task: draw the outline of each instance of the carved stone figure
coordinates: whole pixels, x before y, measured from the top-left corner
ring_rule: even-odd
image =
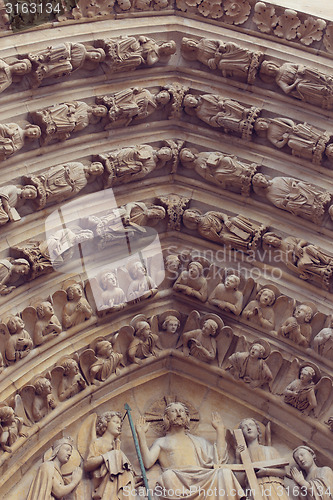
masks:
[[[293,406],[307,416],[317,405],[317,401],[314,388],[315,384],[319,380],[320,376],[315,370],[314,367],[305,365],[300,369],[299,378],[291,382],[284,391],[284,401]]]
[[[34,176],[26,176],[25,180],[34,184],[38,191],[38,209],[44,208],[45,204],[51,204],[61,202],[69,198],[74,196],[87,186],[88,182],[93,182],[96,178],[104,173],[104,166],[99,162],[94,162],[89,165],[84,165],[79,162],[68,162],[68,163],[55,166],[50,169],[42,175]]]
[[[262,467],[255,470],[256,476],[258,480],[259,487],[265,492],[264,497],[268,500],[288,500],[289,497],[284,487],[283,479],[286,474],[285,467],[280,467],[267,465],[266,467],[265,462],[269,464],[270,460],[279,458],[279,455],[275,448],[271,446],[264,445],[260,443],[261,433],[259,425],[255,419],[249,418],[245,418],[240,422],[239,427],[242,431],[245,439],[250,458],[252,462],[262,462]],[[240,460],[239,453],[244,450],[242,447],[238,447],[236,454],[238,463]]]
[[[45,145],[54,140],[63,141],[69,138],[71,134],[85,129],[90,124],[95,124],[99,122],[101,118],[107,114],[107,110],[105,106],[97,105],[90,105],[82,101],[70,101],[48,107],[38,111],[31,112],[31,116],[35,123],[39,125],[42,131],[41,138],[41,144]]]
[[[150,324],[146,321],[145,321],[143,315],[138,315],[140,316],[134,318],[131,322],[131,324],[134,328],[134,337],[128,346],[127,351],[127,355],[129,360],[134,363],[141,364],[143,359],[151,356],[156,354],[155,349],[158,337],[154,332],[153,334]]]
[[[71,285],[66,289],[67,299],[68,301],[65,305],[62,314],[62,323],[64,328],[69,328],[78,325],[83,322],[87,320],[92,316],[93,312],[88,302],[83,295],[83,290],[80,284],[76,283]]]
[[[247,196],[250,193],[252,176],[256,173],[257,165],[253,164],[247,165],[239,161],[237,157],[228,155],[218,152],[198,152],[193,148],[183,148],[180,152],[180,161],[185,168],[194,169],[200,176],[209,181],[222,187],[222,189],[236,191]]]
[[[255,388],[263,386],[269,383],[273,378],[270,368],[264,360],[270,355],[270,348],[267,342],[263,340],[259,340],[252,343],[249,352],[236,352],[227,359],[230,364],[227,368],[236,379],[241,379],[250,385],[250,387]]]
[[[13,408],[4,404],[0,406],[0,446],[3,451],[10,453],[12,452],[11,446],[15,443],[19,436],[26,436],[22,432],[23,423],[22,419],[15,415]]]
[[[96,103],[108,107],[108,118],[110,123],[106,125],[105,129],[116,127],[128,126],[132,121],[146,118],[156,111],[157,109],[165,106],[171,99],[170,93],[166,90],[162,90],[153,95],[148,89],[134,87],[120,91],[110,96],[98,97],[96,99]]]
[[[25,144],[25,141],[33,141],[37,139],[41,136],[41,130],[39,126],[35,125],[29,124],[23,129],[18,125],[14,123],[9,123],[7,124],[0,124],[0,160],[5,160],[22,148]]]
[[[8,363],[12,363],[27,356],[30,352],[33,347],[33,342],[29,334],[25,329],[25,325],[22,319],[18,316],[11,316],[6,323],[6,329],[9,334],[6,338],[5,343],[5,358]]]
[[[248,219],[242,215],[238,215],[234,217],[230,217],[221,212],[210,211],[203,214],[197,209],[192,208],[185,211],[183,217],[183,224],[188,228],[197,231],[199,235],[204,238],[226,246],[246,252],[249,250],[255,250],[260,240],[263,233],[266,229],[266,226],[253,223]]]
[[[9,221],[17,221],[21,219],[21,218],[16,209],[24,205],[27,200],[34,199],[37,197],[37,189],[32,185],[21,186],[11,185],[8,185],[0,187],[0,225],[4,225]]]
[[[173,152],[171,148],[166,146],[156,149],[146,144],[124,148],[104,155],[100,155],[96,158],[104,163],[105,167],[106,179],[105,187],[110,187],[114,185],[130,182],[144,177],[154,170],[164,167],[173,157]]]
[[[120,310],[125,307],[126,303],[126,297],[124,291],[119,287],[117,277],[115,273],[110,270],[106,270],[100,277],[99,282],[102,290],[101,297],[102,306],[98,308],[101,310],[106,309],[110,309],[114,311]]]
[[[95,69],[99,63],[105,59],[105,53],[103,49],[90,46],[86,46],[80,43],[65,42],[57,45],[48,47],[35,53],[30,53],[28,56],[32,64],[33,69],[31,74],[32,86],[35,88],[39,86],[44,79],[55,78],[61,78],[69,75],[75,71],[84,67],[87,69]]]
[[[314,337],[313,344],[313,349],[319,354],[333,361],[333,320],[332,315],[329,319],[328,326],[324,328]]]
[[[54,377],[54,370],[60,373],[61,377],[60,382],[58,386],[58,398],[60,402],[64,401],[72,397],[77,394],[81,391],[86,388],[87,385],[82,375],[81,375],[77,361],[73,358],[66,358],[61,364],[56,366],[56,367],[52,372],[52,380]]]
[[[219,334],[223,324],[217,315],[204,315],[207,317],[203,321],[201,327],[197,329],[183,332],[182,336],[183,348],[183,353],[187,356],[191,355],[204,362],[210,362],[215,360],[217,352],[217,344],[215,339]]]
[[[11,63],[8,63],[0,58],[0,93],[2,92],[10,86],[16,78],[18,78],[30,72],[32,67],[31,62],[27,59],[17,60]]]
[[[305,123],[295,123],[292,119],[281,117],[270,119],[258,118],[255,122],[254,129],[258,135],[266,135],[269,142],[271,142],[276,148],[280,149],[287,145],[290,149],[292,155],[306,159],[320,165],[329,137],[324,131],[315,128]]]
[[[332,196],[328,191],[323,191],[319,189],[314,185],[289,177],[276,177],[271,179],[260,173],[256,173],[252,179],[252,183],[254,191],[259,194],[266,197],[272,204],[281,209],[289,212],[295,215],[312,221],[317,224],[321,223],[324,214]]]
[[[280,88],[286,94],[324,109],[332,109],[333,105],[333,81],[332,77],[324,74],[313,68],[308,68],[302,65],[285,62],[280,66],[272,61],[267,60],[262,62],[260,69],[260,76],[264,75],[263,80],[266,77],[274,78],[275,82]]]
[[[125,36],[113,39],[100,40],[96,43],[104,49],[107,57],[104,65],[107,73],[112,74],[121,71],[131,71],[142,65],[152,66],[157,63],[160,59],[166,59],[176,52],[176,45],[174,41],[165,42],[163,41],[159,42],[142,35],[137,38],[133,37]]]
[[[190,417],[188,408],[182,403],[174,402],[166,406],[163,418],[166,435],[157,439],[149,450],[146,437],[149,425],[143,416],[136,422],[136,428],[145,467],[149,469],[158,461],[163,471],[157,482],[158,489],[162,494],[161,499],[166,500],[182,499],[189,495],[184,490],[184,484],[191,492],[193,500],[199,500],[202,491],[214,491],[214,486],[217,492],[215,496],[216,500],[222,500],[225,496],[222,491],[228,491],[229,498],[234,500],[242,498],[244,494],[239,483],[231,470],[222,467],[228,460],[225,439],[225,429],[220,416],[216,413],[212,413],[212,425],[217,433],[217,439],[215,452],[212,444],[203,438],[188,433]],[[219,466],[214,468],[217,461]]]
[[[93,358],[91,358],[92,363],[89,369],[89,375],[88,379],[90,383],[96,383],[96,381],[104,382],[108,378],[114,373],[118,374],[119,370],[119,365],[121,364],[123,356],[119,353],[114,350],[112,345],[109,341],[102,339],[98,339],[95,345],[94,351],[96,356]],[[85,354],[85,356],[80,358],[82,368],[88,358],[88,354]]]
[[[122,426],[122,415],[114,411],[108,411],[99,416],[95,414],[89,416],[83,424],[79,432],[78,439],[78,448],[84,459],[84,468],[86,472],[91,473],[93,486],[92,498],[103,500],[115,499],[124,500],[127,498],[130,500],[135,500],[135,496],[131,493],[134,488],[134,474],[132,466],[125,454],[120,450],[120,438]]]
[[[80,482],[82,477],[82,471],[80,467],[76,467],[72,472],[70,482],[68,482],[68,477],[65,481],[60,468],[67,463],[71,457],[73,449],[73,440],[70,438],[62,438],[56,441],[55,441],[52,447],[52,453],[49,459],[43,462],[38,471],[28,493],[27,500],[39,500],[43,498],[43,500],[61,499],[73,492]]]
[[[329,289],[331,279],[333,272],[333,257],[322,250],[316,245],[311,244],[305,240],[291,236],[284,239],[272,233],[266,233],[263,237],[263,244],[280,250],[285,265],[289,269],[296,273],[300,279],[313,281],[320,286],[324,288]]]
[[[208,302],[218,307],[224,311],[230,312],[238,316],[240,315],[242,309],[243,299],[243,293],[238,290],[240,283],[240,277],[231,274],[226,276],[224,284],[222,283],[218,284],[209,297]]]
[[[202,302],[206,302],[208,297],[207,286],[207,280],[203,273],[205,272],[201,263],[196,261],[193,261],[188,264],[188,271],[182,271],[180,275],[173,286],[173,289],[182,293],[186,295],[194,297]]]
[[[333,480],[333,472],[331,468],[326,466],[322,467],[318,467],[315,462],[316,456],[313,450],[305,445],[301,445],[293,451],[293,456],[295,461],[301,470],[300,472],[296,467],[291,467],[291,477],[302,489],[307,494],[303,496],[307,500],[311,500],[314,498],[332,498]]]
[[[256,299],[249,302],[245,308],[242,313],[242,317],[254,323],[259,325],[266,330],[273,330],[275,326],[275,315],[273,307],[272,307],[275,302],[276,298],[274,291],[268,288],[263,287],[256,295]]]
[[[309,304],[301,304],[294,309],[293,316],[285,320],[279,329],[278,334],[289,339],[294,342],[300,346],[307,347],[309,346],[312,334],[312,328],[310,324],[313,317],[314,312]]]
[[[176,311],[169,311],[159,316],[160,327],[162,331],[160,332],[157,345],[161,349],[175,348],[178,337],[178,331],[180,327],[180,314]]]
[[[149,276],[145,267],[140,261],[130,262],[126,267],[129,273],[131,280],[127,292],[127,301],[134,301],[143,300],[153,296],[157,293],[157,286],[151,277]]]
[[[222,42],[218,40],[203,38],[197,41],[189,38],[183,38],[181,48],[184,58],[191,60],[197,60],[206,66],[213,70],[217,69],[221,71],[223,77],[230,77],[239,80],[245,81],[249,83],[253,83],[261,60],[264,55],[260,52],[254,52],[248,49],[240,47],[239,45],[232,42]]]
[[[33,339],[35,346],[40,345],[49,340],[60,333],[61,333],[62,329],[61,325],[57,317],[55,316],[53,308],[50,302],[45,301],[40,303],[36,308],[37,320],[34,328]]]
[[[184,97],[183,104],[185,112],[195,116],[209,125],[216,128],[223,128],[225,133],[235,133],[245,139],[251,138],[253,124],[261,109],[255,107],[247,108],[236,101],[231,99],[223,98],[222,96],[210,94],[205,94],[198,96],[192,94],[188,94]]]
[[[30,273],[30,265],[27,260],[22,258],[16,259],[9,257],[6,259],[0,259],[0,295],[6,295],[10,293],[16,288],[15,284],[21,280],[25,276]]]
[[[45,377],[38,377],[33,385],[29,385],[25,386],[21,389],[20,393],[24,406],[25,410],[32,422],[38,422],[49,413],[49,411],[56,407],[56,402],[52,394],[52,386],[50,380]]]

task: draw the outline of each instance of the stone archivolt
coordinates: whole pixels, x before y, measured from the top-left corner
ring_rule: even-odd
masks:
[[[133,484],[132,465],[138,468],[128,426],[120,448],[120,416],[109,409],[122,410],[124,402],[134,404],[136,415],[142,415],[160,425],[164,414],[172,422],[170,402],[181,401],[205,423],[194,434],[214,439],[207,431],[208,408],[224,413],[229,427],[234,428],[243,417],[252,417],[265,424],[272,419],[274,442],[289,460],[281,460],[266,440],[264,444],[251,437],[249,418],[241,424],[247,450],[231,451],[230,468],[265,458],[267,468],[276,460],[280,481],[286,476],[283,468],[291,459],[291,450],[306,441],[318,452],[320,465],[333,465],[327,443],[332,414],[331,289],[333,259],[323,241],[330,233],[330,156],[331,132],[324,118],[327,107],[315,92],[313,104],[322,109],[316,119],[306,106],[298,118],[244,92],[244,97],[229,89],[263,74],[261,51],[219,45],[217,67],[225,79],[208,91],[208,82],[183,78],[160,77],[169,56],[174,57],[174,48],[148,36],[126,36],[76,44],[81,56],[75,61],[75,40],[34,52],[39,84],[37,98],[48,88],[58,96],[51,102],[35,102],[29,116],[41,126],[43,146],[29,150],[24,148],[25,128],[8,107],[5,122],[12,125],[10,132],[3,127],[3,159],[13,157],[2,163],[3,188],[0,192],[4,225],[1,229],[10,249],[1,253],[0,268],[1,359],[0,390],[2,493],[12,499],[23,485],[29,487],[45,450],[54,443],[38,473],[50,477],[58,470],[61,497],[75,490],[83,499],[92,497],[92,479],[96,471],[108,479],[107,471],[121,482],[113,467],[119,459],[125,484]],[[109,76],[115,68],[111,59],[121,43],[131,53],[127,67],[119,55],[118,69],[131,69],[153,81],[128,80],[97,92],[97,103],[93,103],[91,91],[58,99],[66,79],[58,85],[52,80],[62,69],[69,76],[76,69],[85,73],[85,62],[104,65]],[[87,195],[113,186],[119,199],[121,227],[115,224],[115,212],[102,213],[98,220],[81,219],[53,234],[53,245],[46,248],[43,232],[45,216],[71,198],[83,199]],[[129,237],[155,225],[160,232],[167,276],[151,255],[122,266],[109,266],[108,252],[115,249],[122,231]],[[262,30],[289,39],[311,40],[312,27],[295,13],[273,7],[270,27],[260,24]],[[292,468],[290,484],[311,485],[315,474],[328,487],[332,469],[315,466],[312,451],[301,446],[293,455],[298,469]],[[222,6],[222,21],[242,25],[251,12],[250,2],[224,2]],[[97,251],[86,254],[93,263],[94,276],[88,278],[75,268],[74,248],[91,244],[94,237],[98,243]],[[73,139],[91,140],[99,131],[108,144],[94,146],[88,159],[72,148]],[[69,160],[30,164],[30,159],[55,151],[59,140]],[[225,66],[226,50],[246,56],[242,74]],[[65,482],[62,468],[76,452],[77,447],[84,461],[84,477],[73,465]],[[220,18],[218,8],[204,1],[194,8],[203,15]],[[277,176],[280,147],[289,153],[290,171],[283,167]],[[35,212],[21,196],[22,183],[31,187],[30,203],[35,203]],[[65,427],[76,442],[57,440]],[[27,162],[10,182],[11,173],[23,158]],[[160,127],[173,128],[162,141],[162,132],[148,133]],[[15,91],[15,82],[6,88],[0,102]],[[52,267],[55,261],[65,267],[65,277]],[[258,1],[254,10],[257,18],[266,6]],[[138,425],[142,445],[146,428],[143,421]],[[271,470],[256,478],[271,483]],[[126,2],[117,2],[115,9],[126,13]],[[221,429],[221,419],[213,416],[213,429]],[[147,470],[154,464],[147,452],[144,458]],[[123,135],[131,139],[120,147],[117,139]],[[312,25],[318,32],[325,27],[314,19]],[[16,472],[23,480],[16,488],[13,483]],[[267,272],[255,277],[250,272],[255,268]],[[94,488],[112,487],[104,479]],[[290,92],[302,92],[301,80]],[[228,476],[223,468],[215,475],[224,479]],[[284,267],[277,280],[272,271]],[[27,229],[27,238],[13,231]],[[315,74],[326,86],[325,74]],[[284,91],[276,74],[274,84]],[[29,495],[36,494],[36,479]],[[260,210],[266,203],[268,216]],[[135,201],[127,199],[135,190]],[[16,224],[6,223],[12,220],[23,218]],[[100,55],[90,61],[88,54]],[[208,67],[215,68],[209,56]],[[323,173],[323,182],[315,173]],[[160,480],[169,484],[164,474]]]

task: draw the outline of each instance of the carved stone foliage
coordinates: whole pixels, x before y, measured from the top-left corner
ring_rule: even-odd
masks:
[[[245,253],[251,250],[255,250],[259,244],[263,233],[267,230],[266,226],[254,223],[242,215],[238,215],[234,217],[230,217],[221,212],[210,211],[203,214],[197,209],[191,208],[186,210],[183,215],[183,224],[189,229],[196,231],[202,237],[206,239],[231,248],[241,250]]]
[[[232,42],[223,42],[218,40],[214,40],[203,38],[197,41],[189,38],[183,38],[181,48],[184,58],[191,60],[197,60],[212,70],[219,70],[223,77],[231,78],[252,83],[255,81],[256,75],[263,56],[262,52],[255,52],[240,46]]]
[[[176,194],[171,194],[166,196],[161,196],[157,199],[164,207],[165,205],[168,215],[168,230],[175,230],[179,231],[181,227],[181,223],[185,208],[187,208],[190,199]]]
[[[0,124],[0,161],[5,160],[24,147],[26,141],[34,141],[41,136],[41,130],[38,125],[27,124],[24,129],[16,123],[8,123],[6,124]]]
[[[219,186],[223,189],[239,192],[244,195],[250,194],[251,186],[251,180],[257,170],[257,165],[253,164],[246,164],[242,162],[234,155],[229,155],[218,152],[199,152],[194,148],[183,148],[179,155],[182,166],[188,169],[192,169],[206,180]]]
[[[82,101],[71,101],[47,107],[41,110],[31,112],[30,114],[34,123],[38,124],[41,130],[41,145],[45,145],[55,141],[63,141],[67,139],[74,133],[83,130],[91,124],[95,124],[99,122],[102,117],[106,116],[107,112],[107,107],[100,105],[90,105]]]
[[[268,201],[280,209],[285,210],[295,215],[312,221],[317,224],[321,223],[327,207],[331,200],[332,195],[328,191],[324,191],[309,183],[301,181],[291,177],[276,177],[272,179],[262,174],[256,173],[252,179],[252,184],[253,188],[256,193],[266,197]]]
[[[331,76],[321,73],[317,69],[287,62],[279,65],[270,60],[266,60],[261,64],[260,71],[260,75],[264,81],[270,81],[274,80],[277,86],[286,94],[297,99],[304,101],[324,109],[332,109],[333,105],[333,80]]]
[[[196,95],[188,94],[184,98],[183,103],[184,111],[190,115],[195,116],[212,127],[217,128],[222,128],[225,133],[231,133],[240,136],[244,139],[248,139],[251,137],[254,123],[261,110],[253,106],[248,108],[236,101],[231,99],[225,98],[219,95],[209,94]]]
[[[55,491],[58,498],[68,495],[75,491],[82,478],[82,468],[71,465],[66,471],[66,475],[62,473],[62,466],[66,465],[69,461],[74,452],[74,443],[71,438],[67,437],[58,440],[54,442],[52,449],[47,451],[44,456],[44,460],[41,466],[40,466],[28,492],[27,500],[35,500],[38,498],[51,498]]]
[[[154,94],[147,89],[141,88],[130,88],[108,96],[101,96],[96,98],[97,107],[107,108],[107,116],[108,122],[105,126],[105,130],[116,127],[126,127],[133,121],[144,119],[154,113],[168,104],[171,99],[170,93],[166,90],[162,90],[158,91]]]

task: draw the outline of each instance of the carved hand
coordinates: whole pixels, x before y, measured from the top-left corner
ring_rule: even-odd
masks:
[[[148,432],[149,427],[150,425],[148,421],[147,423],[145,417],[140,416],[136,422],[136,430],[138,434],[138,435],[142,435]]]
[[[292,467],[290,471],[291,473],[292,478],[296,483],[301,484],[303,481],[304,483],[304,477],[302,473],[296,467]]]
[[[224,424],[220,415],[218,412],[212,412],[212,422],[211,420],[212,425],[215,430],[220,429],[224,430]]]

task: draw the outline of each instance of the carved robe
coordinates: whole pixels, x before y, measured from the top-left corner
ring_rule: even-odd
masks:
[[[230,469],[223,469],[223,467],[214,469],[214,463],[217,464],[215,447],[203,438],[190,434],[186,434],[190,439],[195,450],[197,461],[197,467],[191,467],[179,469],[165,469],[157,482],[155,490],[156,498],[163,500],[178,500],[182,499],[195,500],[200,500],[205,498],[204,492],[209,493],[209,500],[237,500],[245,498],[245,494],[234,474]],[[225,452],[222,462],[226,464],[228,457]]]
[[[132,466],[125,454],[120,450],[110,450],[110,444],[103,436],[94,440],[90,445],[87,459],[103,456],[103,462],[99,468],[92,472],[94,491],[92,495],[92,500],[134,500],[134,497],[130,494],[134,486]]]
[[[27,500],[51,500],[55,499],[59,500],[57,496],[56,498],[52,493],[53,480],[57,481],[60,485],[65,485],[62,475],[60,471],[56,466],[53,461],[46,461],[41,465],[33,482],[31,485],[27,498]]]
[[[306,478],[310,485],[310,488],[307,489],[307,494],[304,498],[307,500],[331,500],[333,497],[333,472],[331,468],[324,466],[326,467],[317,467],[314,472],[310,473]]]

